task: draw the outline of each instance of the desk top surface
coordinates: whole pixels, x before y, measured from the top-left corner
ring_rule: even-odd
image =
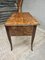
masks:
[[[12,17],[9,17],[5,23],[6,26],[20,26],[23,25],[21,26],[25,25],[23,26],[32,25],[38,25],[39,23],[31,14],[27,12],[22,12],[24,13],[14,13],[10,16]]]

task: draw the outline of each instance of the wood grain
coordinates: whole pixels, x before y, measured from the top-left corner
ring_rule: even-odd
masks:
[[[18,5],[17,3],[18,11],[18,12],[22,12],[22,6],[23,0],[18,0]]]
[[[25,25],[23,26],[27,25],[25,26],[30,25],[38,25],[39,23],[32,15],[27,12],[23,13],[13,13],[11,17],[8,19],[7,20],[5,24],[7,26],[20,26],[23,25],[21,26]]]
[[[32,35],[32,33],[33,27],[31,26],[17,26],[15,27],[9,27],[9,31],[11,36],[28,36]]]
[[[5,27],[9,29],[6,29],[6,30],[9,34],[8,33],[8,38],[10,38],[12,38],[9,36],[28,36],[32,35],[31,46],[31,50],[33,50],[33,43],[36,31],[36,28],[39,23],[38,22],[32,15],[27,12],[22,13],[20,12],[16,13],[13,13],[11,17],[8,19],[7,20],[5,24]],[[12,44],[10,44],[11,46],[11,51],[12,49]],[[10,43],[12,41],[9,39]]]

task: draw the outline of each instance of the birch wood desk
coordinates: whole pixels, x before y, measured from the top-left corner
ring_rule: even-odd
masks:
[[[5,23],[5,27],[7,32],[7,34],[11,47],[11,51],[13,49],[11,40],[11,36],[30,36],[31,35],[32,36],[31,43],[31,50],[33,50],[33,43],[35,35],[37,25],[39,24],[37,20],[28,12],[24,12],[22,13],[13,13],[11,17],[9,17]]]

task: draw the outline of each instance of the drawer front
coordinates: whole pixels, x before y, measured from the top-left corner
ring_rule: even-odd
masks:
[[[25,26],[19,26],[21,27],[18,26],[16,27],[9,27],[9,29],[10,35],[15,36],[22,36],[26,35],[24,36],[31,35],[32,35],[32,31],[33,27],[31,26],[27,26],[23,27]]]

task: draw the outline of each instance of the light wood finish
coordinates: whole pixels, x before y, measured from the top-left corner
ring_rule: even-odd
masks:
[[[8,19],[7,20],[5,25],[8,26],[18,26],[23,25],[21,26],[25,25],[23,26],[32,25],[38,25],[39,24],[37,20],[30,14],[27,12],[23,13],[16,13],[12,14],[12,16]]]
[[[5,24],[5,26],[9,40],[9,41],[11,45],[11,51],[12,49],[11,36],[23,36],[21,35],[26,36],[24,35],[28,36],[32,35],[31,46],[31,50],[33,50],[33,43],[35,35],[37,25],[39,24],[37,20],[30,14],[27,12],[20,13],[22,12],[18,13],[13,13],[12,16],[8,19],[7,20]]]
[[[17,3],[18,11],[18,12],[22,12],[22,6],[23,0],[18,0],[18,5]]]

